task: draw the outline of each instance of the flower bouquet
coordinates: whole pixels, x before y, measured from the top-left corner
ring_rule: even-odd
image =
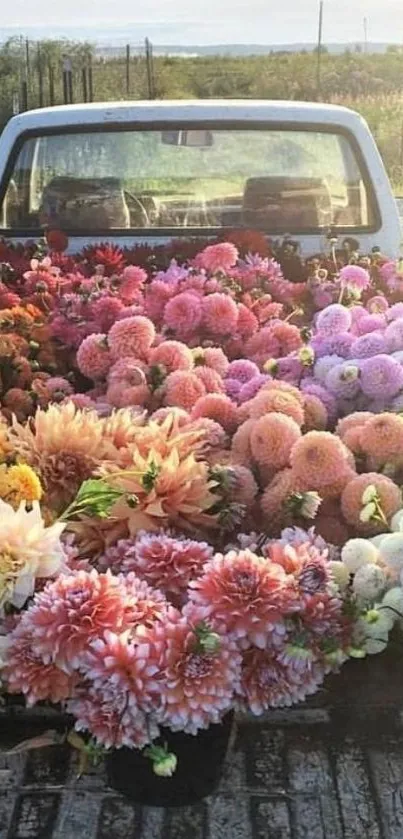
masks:
[[[208,244],[201,252],[143,254],[142,266],[133,264],[136,254],[105,247],[70,258],[62,253],[3,248],[0,322],[5,325],[0,344],[1,401],[0,442],[0,606],[1,678],[6,703],[22,695],[28,705],[55,703],[69,718],[68,740],[80,754],[80,768],[106,754],[110,784],[143,803],[168,805],[194,801],[214,790],[226,751],[234,712],[260,714],[301,702],[322,688],[325,678],[349,660],[380,652],[398,640],[403,612],[403,416],[403,283],[401,269],[376,252],[369,259],[331,242],[329,253],[303,263],[293,242],[270,247],[250,233],[255,252],[249,253],[246,233],[238,243],[235,233],[231,241]]]

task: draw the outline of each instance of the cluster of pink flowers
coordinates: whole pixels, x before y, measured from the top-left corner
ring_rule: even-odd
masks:
[[[29,705],[44,700],[66,702],[79,730],[89,731],[99,744],[107,748],[125,746],[141,748],[158,736],[160,726],[192,733],[221,720],[223,714],[236,705],[260,714],[265,709],[301,700],[318,688],[327,673],[344,660],[352,631],[339,594],[331,587],[327,555],[308,541],[297,546],[268,543],[260,555],[243,548],[216,555],[208,544],[162,533],[154,534],[140,533],[134,543],[119,542],[99,559],[98,566],[107,570],[77,570],[61,576],[37,594],[12,631],[5,674],[10,692],[23,693]]]
[[[256,713],[304,700],[357,649],[372,652],[379,639],[386,645],[391,622],[383,616],[378,635],[365,636],[377,596],[397,581],[400,569],[403,463],[403,293],[402,269],[375,253],[370,260],[350,253],[347,265],[338,252],[303,262],[288,241],[275,254],[257,233],[208,244],[199,253],[191,242],[182,254],[146,248],[131,254],[113,246],[92,247],[76,258],[52,251],[51,256],[14,248],[0,286],[0,370],[2,390],[0,433],[0,501],[9,503],[8,517],[21,517],[20,499],[40,499],[46,525],[63,517],[66,525],[57,571],[50,567],[47,581],[32,572],[28,588],[18,527],[12,549],[0,526],[0,633],[8,634],[2,675],[10,693],[24,693],[28,704],[46,701],[64,704],[75,717],[77,729],[89,732],[102,747],[142,747],[153,741],[164,727],[195,734],[236,706]],[[15,602],[17,588],[26,608],[15,607],[11,623],[2,603]],[[389,527],[393,530],[383,554],[377,545]],[[260,251],[249,253],[248,240]]]

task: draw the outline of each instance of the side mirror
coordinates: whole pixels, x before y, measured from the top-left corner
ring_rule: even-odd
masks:
[[[204,148],[208,148],[212,146],[214,141],[212,132],[208,130],[199,129],[201,130],[190,130],[168,131],[162,132],[161,139],[162,144],[181,147]]]

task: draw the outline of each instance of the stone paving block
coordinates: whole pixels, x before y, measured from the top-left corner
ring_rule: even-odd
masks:
[[[373,779],[380,807],[380,815],[385,836],[389,839],[402,839],[403,835],[403,753],[401,749],[396,749],[393,742],[385,740],[382,748],[370,748],[369,757]]]
[[[28,753],[24,772],[23,783],[24,786],[34,785],[43,786],[64,786],[68,776],[71,750],[68,746],[53,746],[46,748],[33,750]]]
[[[218,797],[210,799],[208,807],[208,836],[212,839],[253,839],[249,810],[249,803],[245,795],[241,797]]]
[[[290,737],[290,743],[286,757],[288,770],[290,789],[296,792],[310,794],[325,792],[333,788],[333,780],[328,753],[325,744],[307,735],[295,734]]]
[[[249,731],[249,727],[240,726],[236,732],[235,737],[229,747],[219,787],[219,793],[226,794],[231,794],[245,787],[246,783],[246,760],[245,749]]]
[[[382,836],[373,799],[373,793],[368,775],[368,767],[366,763],[365,756],[361,748],[351,740],[347,740],[335,756],[335,776],[343,823],[343,839],[382,839]]]
[[[269,728],[264,729],[259,726],[249,726],[249,735],[246,742],[247,785],[253,789],[257,787],[269,792],[283,792],[286,786],[285,749],[285,737],[283,731]]]
[[[251,798],[251,819],[253,834],[253,839],[292,839],[290,817],[287,803],[283,800],[272,799],[268,800],[256,798]]]
[[[152,808],[144,807],[142,813],[142,824],[139,839],[167,839],[164,832],[165,814],[163,809]]]
[[[54,839],[96,839],[97,835],[99,819],[101,811],[101,797],[86,793],[67,791],[62,798],[58,820],[54,830]]]
[[[21,784],[25,769],[27,757],[26,754],[19,754],[9,755],[4,751],[0,751],[0,794],[4,791],[12,788],[17,789]]]
[[[0,839],[5,839],[9,834],[9,829],[12,822],[15,808],[16,796],[14,791],[10,790],[2,790],[0,793]]]
[[[167,812],[163,829],[163,839],[205,839],[207,824],[207,818],[206,805],[202,803],[196,805],[182,808],[178,810],[171,810]]]
[[[295,796],[291,803],[293,830],[292,839],[344,839],[342,828],[337,816],[333,810],[333,802],[330,802],[329,808],[329,800],[324,796],[307,797],[303,796]],[[363,835],[360,839],[367,839]],[[334,812],[329,813],[329,809]]]
[[[42,792],[38,794],[27,793],[23,795],[18,799],[11,826],[6,839],[48,839],[54,835],[58,839],[62,839],[61,835],[56,834],[52,834],[59,806],[59,795],[55,793],[46,793]],[[69,839],[73,839],[74,834],[71,834]]]
[[[125,800],[120,796],[106,797],[103,801],[98,823],[97,839],[138,839],[141,829],[141,809],[130,802]]]

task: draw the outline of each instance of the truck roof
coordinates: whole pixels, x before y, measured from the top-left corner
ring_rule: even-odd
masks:
[[[325,104],[290,101],[244,100],[221,100],[140,101],[81,104],[51,107],[29,111],[18,115],[11,119],[5,130],[11,139],[24,131],[47,128],[51,129],[68,125],[72,127],[95,124],[142,123],[172,121],[178,122],[207,121],[271,121],[276,122],[334,124],[346,128],[354,128],[361,119],[358,114],[344,107]]]

